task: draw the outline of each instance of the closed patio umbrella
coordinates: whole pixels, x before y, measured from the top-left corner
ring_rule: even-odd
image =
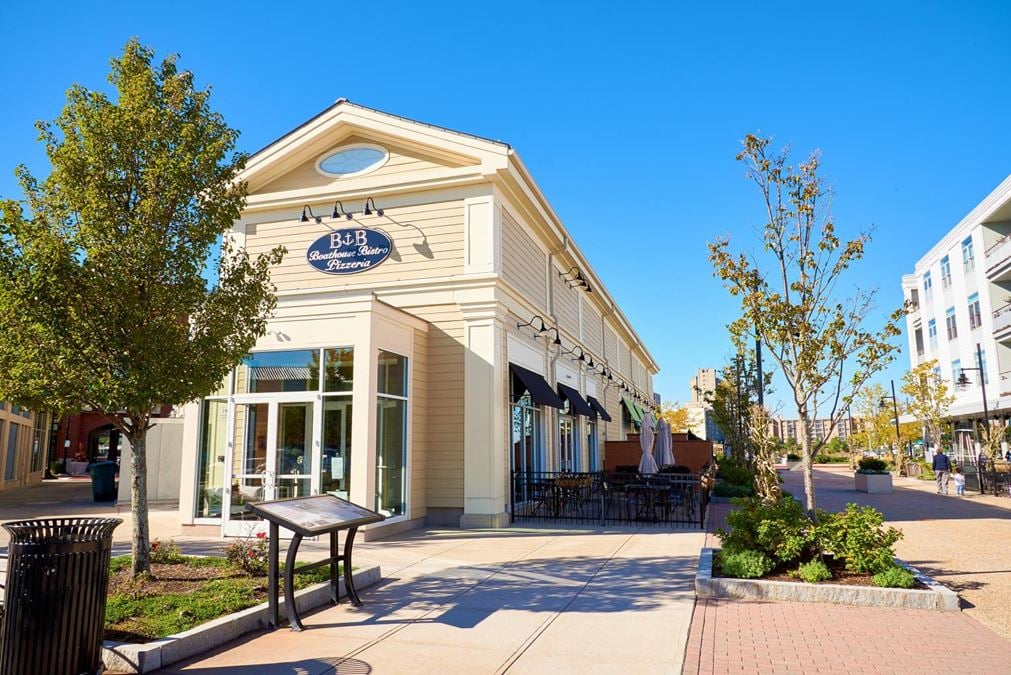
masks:
[[[638,468],[640,474],[653,474],[657,472],[658,468],[652,452],[654,438],[653,423],[653,419],[651,413],[646,412],[644,416],[640,436],[640,441],[643,454]]]
[[[670,424],[664,419],[660,418],[657,423],[657,434],[655,454],[658,467],[673,465],[675,461],[672,451],[672,441]]]

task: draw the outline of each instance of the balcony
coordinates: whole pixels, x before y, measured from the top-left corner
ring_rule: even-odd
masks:
[[[993,312],[993,331],[995,338],[999,341],[1004,341],[1011,340],[1011,304],[1006,304]]]
[[[1006,281],[1011,280],[1011,235],[1006,235],[1000,239],[985,251],[986,267],[986,273],[988,278],[993,281]]]

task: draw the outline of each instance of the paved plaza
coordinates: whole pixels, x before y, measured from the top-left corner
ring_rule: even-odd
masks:
[[[966,598],[963,612],[891,609],[823,604],[699,599],[695,609],[682,672],[689,674],[730,673],[877,673],[944,674],[965,670],[996,675],[1011,672],[1011,643],[993,629],[1006,630],[1008,618],[1006,589],[1011,572],[1011,555],[1007,537],[1011,535],[1011,500],[978,496],[961,499],[935,495],[931,485],[912,479],[897,479],[891,495],[870,495],[854,492],[852,473],[843,467],[815,469],[818,505],[828,510],[842,509],[848,502],[872,505],[885,513],[888,522],[902,528],[906,535],[896,548],[899,556],[955,588]],[[730,505],[712,505],[706,546],[720,546],[711,531],[721,524]],[[803,495],[801,472],[784,472],[784,487],[795,495]],[[973,557],[983,550],[989,558],[983,563]]]

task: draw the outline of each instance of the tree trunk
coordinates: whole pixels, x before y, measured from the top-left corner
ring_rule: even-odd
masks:
[[[132,481],[131,490],[132,506],[131,510],[133,523],[132,534],[132,572],[135,577],[141,574],[150,572],[150,540],[148,515],[146,457],[146,430],[142,430],[129,438],[132,450]]]
[[[806,408],[799,409],[799,421],[801,426],[802,438],[801,437],[804,462],[804,477],[805,499],[806,507],[809,514],[813,517],[816,506],[815,497],[815,491],[813,479],[813,465],[814,457],[812,453],[810,431],[810,424]]]

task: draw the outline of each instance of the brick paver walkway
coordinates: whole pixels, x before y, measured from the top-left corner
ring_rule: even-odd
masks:
[[[919,675],[964,671],[998,674],[1011,673],[1011,643],[965,613],[856,607],[810,603],[758,602],[718,599],[698,599],[693,615],[682,672],[688,674],[728,673],[909,673]],[[722,524],[728,505],[712,505],[709,531]],[[708,535],[706,546],[719,546],[712,534]]]

